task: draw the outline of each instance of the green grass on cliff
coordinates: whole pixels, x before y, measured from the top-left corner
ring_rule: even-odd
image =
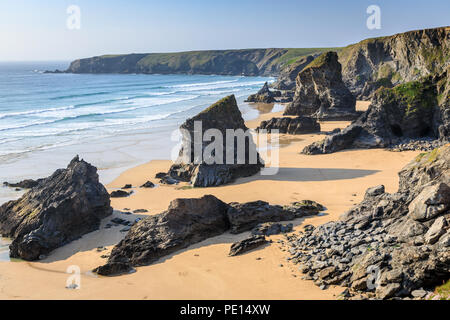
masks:
[[[313,54],[322,53],[329,51],[338,51],[342,49],[338,47],[337,47],[332,48],[293,48],[287,49],[288,51],[283,55],[279,58],[276,60],[280,63],[284,65],[290,65],[294,63],[299,59],[302,57]]]

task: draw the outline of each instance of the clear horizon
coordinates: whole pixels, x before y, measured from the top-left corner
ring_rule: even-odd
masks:
[[[3,0],[0,4],[0,35],[2,42],[0,62],[27,62],[68,61],[107,54],[158,53],[189,51],[264,48],[304,48],[341,47],[369,38],[389,35],[419,29],[449,26],[450,1],[430,0],[425,3],[420,1],[354,0],[342,1],[318,0],[314,2],[299,0],[281,0],[276,2],[264,0],[229,1],[225,3],[197,0],[187,2],[182,0],[160,1],[125,0],[109,1],[65,0],[56,2],[49,0],[36,2],[23,0]],[[370,15],[366,11],[369,5],[379,5],[381,12],[381,29],[371,29],[365,23]],[[79,29],[70,29],[66,21],[73,15],[66,10],[73,4],[80,9]]]

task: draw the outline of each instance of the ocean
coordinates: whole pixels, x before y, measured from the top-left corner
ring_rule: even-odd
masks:
[[[29,178],[33,179],[48,176],[56,169],[65,167],[74,156],[78,155],[98,168],[101,181],[106,184],[111,181],[126,169],[156,159],[169,159],[177,141],[171,137],[182,122],[226,95],[235,94],[245,121],[258,117],[258,111],[242,101],[249,95],[259,90],[265,81],[272,82],[274,78],[204,75],[87,74],[44,74],[44,70],[66,69],[69,62],[25,63],[0,63],[0,183],[4,181],[15,182]],[[0,203],[19,197],[22,193],[2,186],[0,190]]]

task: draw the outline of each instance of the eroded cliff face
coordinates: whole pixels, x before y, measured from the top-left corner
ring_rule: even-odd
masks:
[[[358,99],[370,99],[373,92],[381,86],[389,87],[419,79],[424,76],[441,73],[450,65],[450,27],[439,27],[441,28],[427,29],[407,32],[385,37],[367,39],[344,48],[339,53],[339,60],[342,65],[342,75],[345,83]]]

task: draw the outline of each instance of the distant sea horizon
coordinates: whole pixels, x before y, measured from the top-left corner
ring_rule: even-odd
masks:
[[[126,169],[156,159],[170,159],[171,148],[177,144],[171,137],[180,124],[224,96],[235,94],[245,121],[258,117],[258,111],[243,102],[246,97],[260,89],[264,82],[275,80],[268,77],[254,77],[207,75],[94,74],[44,74],[45,70],[67,69],[70,61],[40,62],[15,62],[0,62],[0,181],[16,182],[28,178],[34,179],[48,176],[59,168],[63,168],[77,154],[98,168],[101,182],[107,184]],[[0,187],[0,204],[8,200],[17,198],[21,193],[5,187]]]

